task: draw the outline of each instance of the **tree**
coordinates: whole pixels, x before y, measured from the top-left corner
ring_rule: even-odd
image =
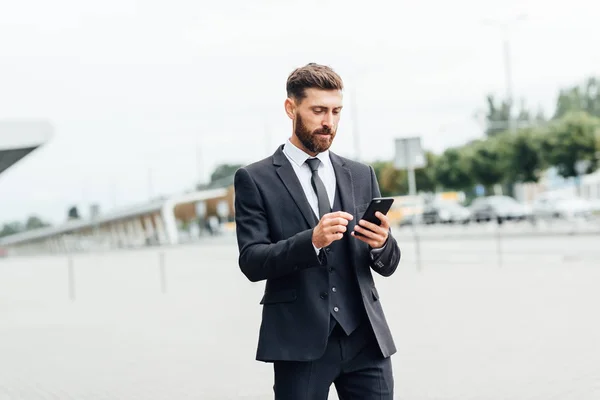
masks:
[[[482,185],[486,188],[486,192],[491,190],[492,187],[503,182],[506,176],[506,168],[505,163],[506,155],[503,149],[500,145],[500,135],[494,138],[482,141],[477,141],[464,149],[468,156],[468,171],[470,171],[470,175],[475,182]]]
[[[468,189],[474,184],[469,169],[469,161],[464,149],[465,148],[449,148],[438,158],[434,166],[434,174],[436,182],[445,189],[460,190]]]
[[[405,171],[395,169],[394,164],[388,161],[377,161],[372,164],[379,184],[381,195],[385,197],[388,196],[394,196],[406,193],[408,190],[407,177]]]
[[[69,208],[68,213],[68,218],[69,220],[74,219],[80,219],[80,215],[77,206],[73,206]]]
[[[212,173],[210,178],[211,182],[215,182],[221,179],[226,178],[233,176],[238,169],[243,166],[240,164],[219,164]]]
[[[590,161],[589,169],[584,173],[593,172],[597,167],[600,149],[600,141],[599,136],[600,124],[600,120],[580,111],[581,112],[571,112],[567,114],[559,120],[555,121],[549,126],[549,130],[542,143],[542,147],[546,156],[547,163],[556,167],[559,174],[565,178],[577,176],[576,162],[586,160]]]
[[[502,152],[505,158],[504,166],[506,169],[506,174],[507,180],[511,183],[537,182],[543,169],[547,167],[542,155],[542,144],[543,132],[538,129],[527,128],[519,131],[516,135],[509,135],[499,138],[499,146],[504,149]]]
[[[544,109],[539,108],[536,114],[534,121],[536,124],[537,125],[542,125],[546,123],[547,121],[547,119],[543,110]]]
[[[556,110],[553,119],[559,119],[572,112],[583,111],[592,116],[600,117],[600,81],[596,78],[592,77],[587,79],[587,81],[580,86],[575,86],[571,88],[560,91],[557,101]]]
[[[49,226],[49,224],[43,221],[38,217],[34,215],[33,215],[28,218],[26,222],[25,227],[26,230],[30,230],[37,229]]]
[[[382,172],[385,167],[389,164],[389,161],[383,161],[377,160],[379,161],[375,161],[370,164],[373,168],[377,179],[380,184],[381,184]]]
[[[15,221],[13,222],[7,223],[3,225],[2,230],[0,230],[0,237],[8,236],[19,233],[25,230],[25,228],[22,223]]]
[[[545,122],[545,118],[541,109],[537,111],[535,118],[532,113],[527,107],[524,99],[520,99],[519,109],[515,116],[513,113],[513,108],[510,102],[503,100],[501,104],[497,105],[493,95],[488,95],[486,99],[487,103],[486,124],[485,136],[491,138],[506,132],[511,131],[511,117],[515,128],[532,126],[534,124],[539,124]]]
[[[395,168],[393,162],[389,161],[376,161],[371,164],[375,172],[380,188],[382,196],[393,196],[406,194],[409,192],[408,175],[406,170],[399,170]],[[422,191],[431,192],[436,190],[436,183],[434,167],[436,157],[434,153],[427,151],[425,152],[426,166],[415,170],[415,180],[417,191]]]
[[[487,95],[487,109],[486,119],[487,127],[485,133],[486,137],[493,137],[507,130],[510,117],[510,106],[505,100],[498,106],[497,106],[493,95]]]
[[[524,99],[521,99],[519,112],[516,119],[519,123],[525,122],[527,126],[528,125],[532,122],[534,118],[532,117],[531,113],[526,107]],[[523,124],[519,124],[519,126],[521,125]]]
[[[425,151],[426,167],[415,170],[415,179],[416,183],[417,191],[430,192],[436,192],[437,184],[435,176],[435,164],[437,160],[436,156],[433,152],[429,151]]]

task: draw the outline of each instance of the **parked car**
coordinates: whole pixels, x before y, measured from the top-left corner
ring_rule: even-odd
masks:
[[[422,216],[422,222],[425,224],[433,224],[438,223],[449,224],[460,223],[464,224],[470,222],[471,213],[467,208],[455,202],[442,200],[440,201],[434,201],[426,205],[424,208]]]
[[[533,213],[536,218],[549,219],[555,219],[591,218],[593,212],[593,205],[588,201],[576,196],[568,195],[556,195],[548,194],[539,196],[533,203]]]
[[[520,221],[528,219],[532,217],[530,208],[518,202],[512,197],[501,195],[494,195],[496,196],[481,197],[474,200],[470,207],[471,219],[477,222],[496,220],[499,224],[505,221]]]

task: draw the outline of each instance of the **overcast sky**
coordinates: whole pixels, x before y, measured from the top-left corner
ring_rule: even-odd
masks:
[[[69,205],[99,202],[103,210],[146,201],[151,194],[174,193],[190,188],[200,175],[205,179],[219,162],[248,163],[272,153],[291,134],[291,124],[284,113],[285,79],[295,67],[311,62],[328,63],[342,75],[347,87],[342,122],[332,150],[346,156],[355,157],[351,100],[352,90],[356,90],[357,115],[361,160],[392,159],[394,137],[422,135],[424,146],[437,152],[481,135],[481,127],[473,117],[476,110],[484,107],[486,93],[505,94],[501,28],[483,24],[484,19],[507,20],[525,12],[529,19],[510,26],[514,95],[551,114],[559,88],[579,84],[585,77],[600,73],[600,29],[597,23],[599,6],[593,1],[552,2],[545,0],[469,0],[400,2],[334,0],[277,1],[119,0],[90,1],[74,0],[19,0],[0,4],[0,119],[41,118],[52,120],[56,131],[50,143],[0,176],[0,221],[22,219],[34,212],[55,223],[63,221]]]

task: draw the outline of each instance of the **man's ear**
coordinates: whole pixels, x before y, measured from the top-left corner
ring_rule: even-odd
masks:
[[[294,100],[290,98],[286,98],[284,105],[286,113],[290,119],[294,120],[295,119],[296,109],[296,105]]]

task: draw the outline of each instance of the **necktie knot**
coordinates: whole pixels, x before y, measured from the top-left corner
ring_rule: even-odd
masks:
[[[308,158],[306,161],[306,162],[313,173],[317,170],[321,162],[320,159],[316,158]]]

